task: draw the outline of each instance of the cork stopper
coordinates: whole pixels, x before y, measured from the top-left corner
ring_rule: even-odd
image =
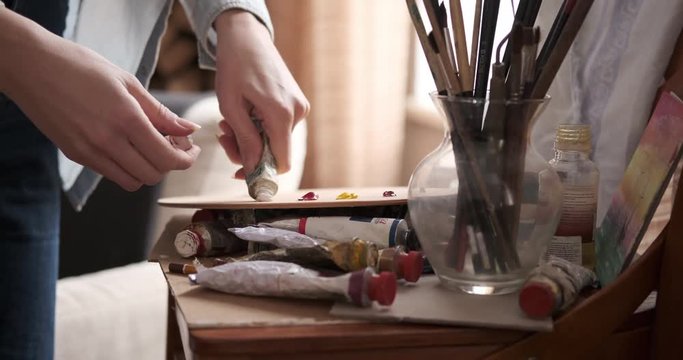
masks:
[[[555,150],[568,151],[576,151],[591,152],[591,130],[590,125],[584,124],[560,124],[556,131]]]

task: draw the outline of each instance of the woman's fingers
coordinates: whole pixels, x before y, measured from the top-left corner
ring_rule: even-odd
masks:
[[[126,123],[131,124],[126,127],[127,132],[126,136],[134,147],[139,151],[141,155],[159,171],[164,174],[172,170],[181,170],[189,168],[197,157],[199,148],[194,144],[187,152],[181,149],[172,145],[153,125],[141,111],[137,110],[133,107],[131,116]]]
[[[156,99],[138,82],[133,80],[128,83],[127,89],[140,106],[142,110],[154,127],[164,135],[186,136],[201,128],[199,125],[185,119],[179,117]]]
[[[278,173],[284,173],[290,170],[291,166],[290,160],[291,146],[291,133],[294,121],[292,108],[284,104],[272,103],[269,105],[256,106],[263,119],[263,126],[268,136],[269,144],[272,153],[276,161]]]
[[[249,111],[246,104],[242,103],[237,106],[230,106],[224,113],[226,117],[226,121],[234,134],[234,139],[238,149],[237,151],[241,158],[241,163],[244,167],[245,171],[249,173],[254,170],[261,156],[262,150],[262,142],[261,137],[252,119],[249,115]]]
[[[235,164],[242,165],[242,160],[238,145],[231,127],[224,119],[219,122],[219,127],[223,133],[217,136],[219,143],[224,150],[230,161]]]
[[[104,153],[93,147],[86,152],[88,154],[83,162],[89,164],[88,166],[95,171],[110,180],[117,184],[127,191],[137,191],[144,183],[132,175],[116,162],[110,158]]]

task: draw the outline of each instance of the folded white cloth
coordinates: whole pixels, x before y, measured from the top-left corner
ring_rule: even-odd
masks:
[[[59,280],[57,285],[55,331],[55,359],[75,360],[82,359],[163,359],[165,353],[168,293],[167,285],[158,263],[142,262],[89,274]]]

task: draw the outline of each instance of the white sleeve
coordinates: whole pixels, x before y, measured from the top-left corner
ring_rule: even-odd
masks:
[[[247,11],[251,13],[261,22],[267,27],[272,37],[273,29],[269,14],[264,0],[215,0],[211,1],[203,0],[179,0],[183,6],[198,40],[199,66],[204,69],[215,69],[215,59],[216,33],[213,27],[213,23],[217,16],[224,11],[232,9],[239,9]]]

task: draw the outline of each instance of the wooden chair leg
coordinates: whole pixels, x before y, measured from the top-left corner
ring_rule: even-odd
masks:
[[[653,333],[654,359],[671,359],[680,357],[680,350],[683,343],[683,276],[681,276],[681,269],[683,262],[683,221],[676,221],[683,219],[683,191],[677,191],[683,189],[683,175],[679,180],[669,224],[665,234],[664,248],[661,263],[656,310],[655,327]]]

